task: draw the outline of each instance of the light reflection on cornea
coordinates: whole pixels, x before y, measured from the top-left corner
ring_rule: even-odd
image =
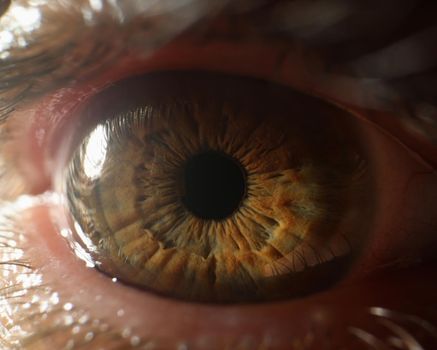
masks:
[[[72,250],[78,258],[85,262],[86,266],[90,268],[95,268],[100,262],[95,261],[89,252],[93,252],[95,248],[88,236],[84,233],[79,225],[74,222],[72,224],[74,228],[74,234],[66,218],[56,209],[51,212],[52,221],[58,225],[57,229],[61,237],[65,239]],[[50,208],[58,208],[66,206],[66,197],[56,192],[47,192],[42,196],[45,196],[45,203],[49,205]],[[81,243],[77,242],[77,238],[80,238]],[[88,251],[84,248],[81,244],[85,245]]]
[[[103,125],[98,125],[92,132],[89,137],[87,141],[86,148],[84,154],[84,171],[90,180],[91,181],[95,180],[100,177],[106,158],[108,143],[107,128]]]
[[[68,240],[71,247],[78,258],[85,262],[87,267],[94,268],[96,264],[92,257],[79,243],[74,241],[72,237],[72,233],[70,233]],[[82,241],[87,247],[91,251],[95,250],[94,246],[91,241],[82,230],[80,226],[76,223],[74,224],[76,232]]]

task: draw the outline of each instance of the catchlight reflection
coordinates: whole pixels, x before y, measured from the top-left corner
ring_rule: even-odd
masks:
[[[101,174],[102,169],[106,158],[107,149],[108,145],[107,134],[104,126],[99,124],[95,129],[90,135],[87,143],[85,151],[84,164],[84,171],[87,176],[90,180],[94,180],[98,178]]]

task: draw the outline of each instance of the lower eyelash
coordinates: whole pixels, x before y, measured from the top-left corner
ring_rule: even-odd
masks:
[[[195,340],[189,341],[180,339],[162,338],[151,339],[141,338],[130,328],[115,329],[108,320],[94,319],[87,310],[82,309],[62,298],[56,290],[56,286],[47,286],[40,268],[31,265],[27,259],[31,251],[23,249],[26,239],[26,234],[20,226],[20,213],[37,205],[49,205],[58,202],[57,195],[45,194],[38,197],[21,196],[16,202],[2,203],[0,214],[0,255],[2,263],[0,269],[2,273],[0,303],[2,333],[0,344],[4,349],[32,349],[45,344],[46,339],[56,343],[56,349],[94,349],[99,347],[111,349],[164,349],[168,350],[193,349],[239,349],[243,350],[262,349],[278,349],[274,333],[268,333],[258,336],[243,333],[238,337],[222,339],[200,335]],[[357,338],[358,345],[353,350],[368,349],[369,343],[368,339],[372,337],[387,345],[403,344],[406,349],[432,349],[431,345],[437,343],[437,329],[425,317],[386,308],[382,306],[368,308],[357,308],[355,320],[347,322],[346,327],[334,331]],[[290,349],[320,350],[314,347],[315,342],[319,340],[322,333],[326,335],[326,345],[331,343],[329,329],[322,330],[316,322],[313,330],[309,330],[301,337],[289,338]],[[7,253],[16,251],[14,256]],[[12,269],[5,273],[10,265]],[[416,344],[416,348],[411,345]]]
[[[97,320],[90,321],[86,313],[78,311],[72,311],[73,306],[68,302],[62,304],[58,293],[50,287],[45,285],[42,273],[32,266],[23,247],[26,242],[25,233],[18,222],[19,214],[36,205],[46,202],[47,198],[39,198],[27,196],[22,196],[13,202],[4,202],[0,204],[0,271],[1,275],[0,292],[0,323],[3,327],[1,333],[0,344],[3,349],[16,349],[31,348],[56,332],[58,339],[65,339],[64,344],[58,344],[66,349],[76,349],[81,344],[88,343],[100,333],[107,334],[109,330],[109,326]],[[119,334],[120,341],[126,342],[123,337]],[[112,339],[116,339],[116,333],[111,334]]]
[[[189,349],[188,344],[185,340],[142,338],[128,327],[118,330],[110,326],[109,322],[91,317],[89,313],[62,299],[58,292],[51,286],[46,285],[43,275],[39,269],[32,266],[27,257],[29,252],[25,252],[26,235],[19,222],[21,213],[37,205],[49,205],[54,202],[58,202],[58,196],[46,193],[38,197],[20,196],[13,202],[4,202],[0,204],[0,272],[2,276],[0,282],[0,324],[2,328],[0,334],[0,345],[4,350],[33,349],[45,344],[46,339],[50,337],[50,343],[58,349],[72,350],[96,348],[127,349],[165,349],[172,350]],[[242,336],[240,339],[228,339],[226,343],[229,348],[253,349],[253,345],[260,346],[266,345],[265,349],[268,349],[269,338],[259,339]],[[218,344],[218,339],[201,338],[200,342],[206,344]]]

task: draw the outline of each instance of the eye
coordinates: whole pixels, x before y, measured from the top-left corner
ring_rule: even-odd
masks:
[[[266,81],[232,75],[173,71],[149,74],[119,81],[91,95],[72,110],[75,114],[65,114],[53,135],[47,155],[50,160],[46,164],[60,189],[65,183],[71,222],[63,222],[64,206],[49,202],[49,213],[44,206],[29,212],[27,221],[38,229],[29,228],[34,261],[45,267],[46,277],[68,296],[72,305],[84,305],[83,297],[67,292],[81,286],[82,293],[99,297],[104,300],[91,307],[98,319],[110,319],[122,329],[127,316],[132,329],[143,336],[147,324],[146,338],[166,338],[167,330],[159,331],[156,326],[167,320],[161,309],[168,309],[177,320],[187,313],[192,315],[189,327],[195,329],[200,326],[195,320],[208,319],[201,331],[188,331],[186,327],[173,324],[168,326],[180,337],[195,344],[204,336],[211,342],[224,334],[231,339],[239,339],[238,332],[249,332],[256,343],[263,341],[252,332],[260,332],[261,338],[274,336],[281,345],[290,342],[288,327],[299,323],[303,314],[308,313],[304,319],[308,327],[315,322],[317,331],[328,329],[345,330],[338,324],[345,321],[359,323],[365,319],[362,308],[370,302],[367,298],[353,307],[359,312],[353,322],[349,314],[337,315],[338,308],[351,302],[363,290],[369,290],[368,278],[379,275],[385,265],[391,281],[401,277],[392,272],[406,265],[412,270],[417,263],[433,256],[435,241],[427,229],[417,223],[419,213],[424,213],[428,223],[433,216],[425,204],[417,206],[418,193],[435,191],[434,177],[428,168],[403,151],[399,143],[373,125],[324,101]],[[199,128],[217,124],[223,115],[213,113],[225,100],[229,105],[229,115],[233,116],[236,108],[244,113],[235,118],[236,125],[262,125],[269,146],[278,141],[277,133],[286,133],[284,140],[309,158],[289,157],[289,147],[281,148],[275,156],[290,161],[302,171],[305,158],[318,165],[315,178],[310,176],[308,181],[331,173],[329,184],[344,189],[340,192],[321,189],[313,195],[330,199],[318,202],[328,214],[311,217],[314,221],[333,227],[345,226],[351,231],[346,251],[339,233],[326,230],[328,250],[319,239],[317,248],[303,252],[320,254],[315,271],[309,268],[311,255],[305,255],[299,289],[291,290],[296,273],[279,257],[269,260],[269,277],[278,277],[275,288],[258,291],[255,295],[237,285],[241,293],[227,292],[220,294],[210,290],[196,295],[181,292],[173,285],[175,273],[159,271],[161,280],[155,284],[131,271],[125,261],[135,255],[128,252],[123,260],[117,251],[100,249],[87,225],[101,225],[103,221],[95,219],[89,213],[108,215],[107,203],[115,203],[111,195],[117,191],[102,191],[109,187],[102,181],[101,195],[107,196],[103,204],[95,204],[95,180],[114,166],[106,157],[119,157],[117,164],[136,157],[134,150],[153,150],[153,159],[163,153],[159,145],[172,145],[172,138],[145,147],[153,138],[143,137],[163,129],[172,136],[173,120],[167,106],[168,100],[176,97],[184,101],[181,108],[187,117],[178,117],[178,140],[196,123],[188,123],[190,101],[206,101],[207,116],[197,121]],[[107,141],[114,137],[119,148],[106,148],[104,164],[87,156],[88,144],[102,132]],[[244,306],[202,305],[198,301],[235,303],[261,301],[265,303]],[[106,276],[84,266],[61,237],[60,233],[69,240],[77,255],[90,266],[97,266]],[[146,106],[159,111],[160,119],[148,115],[149,123],[140,123]],[[300,112],[290,119],[299,127],[291,129],[289,116],[283,112],[298,105]],[[406,292],[415,295],[430,281],[423,279]],[[353,333],[341,334],[337,343],[353,341]],[[144,155],[142,155],[142,181],[166,178],[145,176]],[[377,282],[381,288],[394,288],[395,282],[385,282]],[[154,87],[153,94],[145,96],[142,92],[150,84]],[[97,306],[110,298],[112,306],[104,309]],[[260,104],[252,101],[260,92],[265,100]],[[234,156],[227,154],[239,168],[243,163]],[[144,191],[138,196],[130,194],[144,205]],[[343,171],[332,177],[332,164]],[[338,214],[340,208],[349,213],[349,220]],[[414,271],[403,275],[406,280],[414,280]],[[414,245],[408,237],[413,231],[417,238]],[[134,220],[144,220],[145,214],[133,215]],[[306,332],[299,330],[292,337],[298,339]],[[190,212],[181,198],[173,198],[176,204],[182,202],[186,210]],[[267,110],[275,116],[267,119],[262,112]],[[260,163],[259,167],[273,167],[272,162]],[[368,214],[364,226],[361,215],[367,210]],[[62,276],[62,284],[54,282],[55,276]],[[226,95],[223,84],[233,86]],[[310,110],[313,118],[300,118]],[[215,321],[207,317],[211,312],[218,316]],[[279,304],[270,302],[278,299],[290,300]],[[45,261],[45,256],[53,256],[52,264]],[[409,182],[418,174],[420,182]],[[317,322],[319,311],[326,315]],[[338,247],[340,259],[333,258]],[[314,344],[325,338],[319,334]],[[194,157],[209,153],[193,152]],[[86,159],[90,162],[98,168],[88,167]],[[193,262],[189,268],[199,269]],[[234,329],[231,325],[233,321],[239,326]],[[121,310],[122,318],[114,316]],[[311,233],[306,239],[312,243]],[[275,325],[273,332],[267,325]],[[121,214],[110,214],[111,219]],[[191,249],[202,249],[193,244]],[[242,132],[251,133],[241,126]],[[346,197],[348,204],[341,206]],[[391,289],[390,296],[398,293]],[[207,117],[211,123],[203,124]],[[144,273],[143,265],[138,273]],[[150,188],[143,184],[140,189]],[[219,90],[226,98],[220,97]]]
[[[92,99],[80,114],[87,116],[98,116],[97,123],[79,144],[68,162],[64,180],[66,197],[78,238],[86,236],[82,242],[100,270],[123,281],[171,296],[197,301],[224,302],[263,300],[306,295],[334,283],[351,264],[351,259],[363,248],[368,229],[361,221],[364,215],[372,223],[375,198],[365,141],[354,141],[363,137],[352,122],[354,118],[323,102],[270,83],[251,79],[192,72],[170,72],[151,75],[119,82]],[[288,273],[280,272],[281,263]]]
[[[240,44],[186,53],[181,50],[166,62],[158,60],[120,60],[105,77],[57,91],[14,114],[18,120],[33,114],[29,126],[9,143],[21,176],[31,197],[21,197],[14,205],[14,222],[8,229],[24,240],[4,234],[3,258],[14,266],[9,275],[3,274],[12,291],[7,294],[10,339],[26,339],[27,344],[54,344],[58,348],[109,346],[173,349],[272,348],[357,349],[386,343],[396,348],[434,345],[435,312],[429,307],[434,304],[435,210],[436,181],[433,168],[379,125],[379,118],[369,118],[365,110],[344,103],[317,86],[310,88],[298,78],[280,81],[272,72],[271,50],[222,50]],[[165,264],[135,264],[149,255],[145,249],[133,250],[137,233],[163,224],[172,213],[168,208],[178,207],[208,235],[212,225],[219,226],[245,211],[253,212],[253,201],[265,210],[279,209],[266,220],[258,212],[255,217],[246,215],[241,219],[263,224],[258,236],[246,241],[242,249],[223,249],[227,241],[206,243],[161,234],[162,249],[178,250],[191,258],[167,260]],[[234,257],[242,250],[252,270],[249,279],[231,267],[223,272],[218,290],[210,288],[198,261],[207,260],[213,247],[221,254]],[[224,199],[209,200],[227,191],[211,191],[205,199],[189,179],[212,167],[225,169],[235,186]],[[263,250],[267,234],[273,236],[278,227],[285,227],[279,253]],[[300,205],[284,206],[290,175],[301,182],[296,190]],[[249,155],[237,147],[222,147],[244,136]],[[289,246],[290,218],[302,229]],[[24,262],[21,271],[13,261],[29,259],[35,269],[31,271]],[[180,154],[177,162],[167,154],[169,146]],[[216,131],[226,124],[226,133],[219,143]],[[170,168],[152,167],[148,164],[162,165],[164,161],[176,164]],[[168,197],[169,202],[161,219],[162,202],[158,200]],[[125,222],[132,220],[134,229],[121,232]],[[254,261],[249,254],[261,252],[264,260]],[[264,163],[256,151],[271,155]],[[204,131],[201,144],[199,132],[190,138],[193,129]],[[141,92],[152,85],[155,89],[146,95]],[[281,176],[262,178],[273,173]],[[212,190],[207,182],[204,191]],[[65,198],[52,193],[58,190]]]

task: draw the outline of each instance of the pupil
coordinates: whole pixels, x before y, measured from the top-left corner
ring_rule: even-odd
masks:
[[[238,208],[245,194],[246,188],[245,175],[239,163],[234,159],[224,154],[213,151],[209,151],[192,157],[187,162],[184,169],[184,182],[185,196],[182,200],[186,208],[196,216],[203,219],[216,220],[224,219],[234,213]]]

